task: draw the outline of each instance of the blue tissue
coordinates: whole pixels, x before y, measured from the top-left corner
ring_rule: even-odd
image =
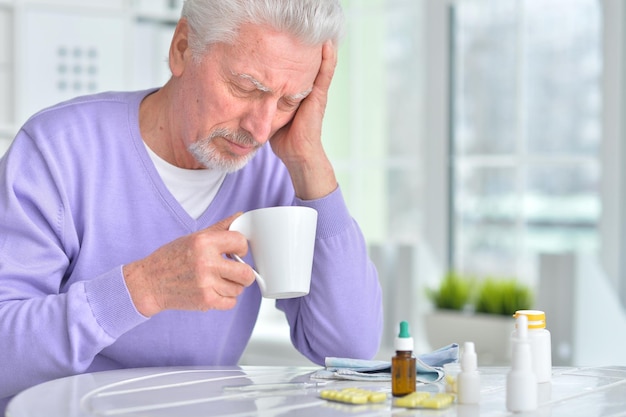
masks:
[[[334,379],[364,381],[391,381],[391,361],[386,361],[366,360],[345,358],[327,357],[325,360],[325,369],[318,371],[312,375],[314,378],[327,379]],[[438,381],[444,377],[443,365],[447,363],[458,362],[459,349],[458,344],[454,343],[429,353],[423,354],[416,357],[417,382],[430,383]]]

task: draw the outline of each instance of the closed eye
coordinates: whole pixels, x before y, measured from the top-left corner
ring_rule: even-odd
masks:
[[[284,111],[293,111],[297,110],[297,109],[301,103],[301,101],[292,100],[290,99],[282,98],[279,103],[279,108]]]
[[[233,94],[240,97],[248,97],[255,94],[260,92],[256,87],[252,86],[243,86],[239,84],[235,83],[230,83],[230,89]]]
[[[309,89],[305,91],[294,95],[288,95],[281,98],[282,108],[287,111],[293,111],[297,109],[305,98],[311,93],[312,89]]]

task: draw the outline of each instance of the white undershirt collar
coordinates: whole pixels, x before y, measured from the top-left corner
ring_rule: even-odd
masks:
[[[200,217],[213,200],[226,176],[226,172],[209,169],[186,169],[180,168],[169,163],[159,156],[144,142],[149,155],[154,164],[156,169],[169,191],[192,218],[196,219]]]

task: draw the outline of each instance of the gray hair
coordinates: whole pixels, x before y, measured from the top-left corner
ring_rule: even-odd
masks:
[[[278,31],[289,33],[307,45],[320,45],[329,40],[338,41],[342,34],[344,19],[343,12],[338,0],[185,0],[182,10],[182,17],[186,18],[190,26],[189,46],[194,56],[199,57],[204,53],[208,45],[215,43],[231,43],[236,39],[239,27],[245,23],[267,25]]]

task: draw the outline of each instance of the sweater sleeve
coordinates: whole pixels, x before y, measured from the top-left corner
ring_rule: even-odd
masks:
[[[41,151],[22,131],[7,156],[0,160],[0,370],[0,398],[11,396],[26,388],[47,380],[83,372],[91,365],[99,352],[114,342],[119,335],[145,320],[134,308],[124,282],[120,267],[94,274],[90,282],[80,281],[69,285],[68,281],[78,250],[78,232],[72,228],[57,173],[52,164],[47,163]]]
[[[308,201],[296,200],[295,204],[313,207],[318,211],[318,223],[310,294],[301,298],[277,300],[277,307],[285,312],[291,329],[291,339],[297,349],[304,355],[317,364],[323,364],[326,356],[372,359],[379,347],[383,327],[382,296],[376,269],[368,256],[365,240],[355,220],[350,216],[339,188],[328,196],[320,200]]]

